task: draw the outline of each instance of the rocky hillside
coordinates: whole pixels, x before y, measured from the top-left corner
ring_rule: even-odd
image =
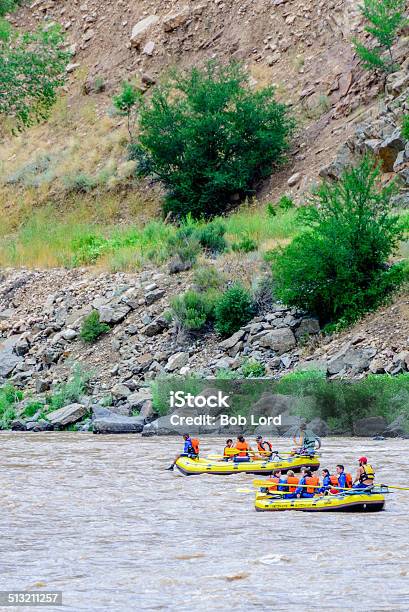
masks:
[[[185,374],[193,372],[212,377],[223,369],[238,371],[250,359],[265,365],[267,375],[280,376],[297,368],[324,369],[330,377],[359,377],[369,372],[394,374],[409,370],[409,354],[407,350],[409,334],[409,298],[402,296],[392,305],[365,319],[350,330],[330,339],[321,337],[318,321],[306,315],[277,304],[270,308],[268,314],[258,316],[225,341],[212,332],[199,336],[180,335],[166,317],[170,299],[188,287],[192,281],[188,272],[169,276],[166,270],[136,274],[96,274],[83,269],[46,271],[7,270],[2,273],[0,283],[0,382],[8,380],[18,387],[42,394],[66,379],[75,363],[91,374],[93,394],[99,400],[111,394],[115,401],[124,402],[135,391],[160,374]],[[79,337],[81,323],[93,308],[99,311],[101,321],[110,325],[110,331],[95,344],[87,345]]]
[[[124,2],[75,2],[38,0],[20,10],[9,19],[18,27],[30,28],[55,22],[62,23],[72,55],[64,99],[55,112],[50,122],[8,142],[1,153],[3,181],[14,189],[38,188],[30,197],[43,201],[61,191],[66,194],[77,173],[84,173],[101,190],[123,188],[130,171],[121,142],[125,137],[123,121],[111,113],[111,99],[123,79],[136,79],[144,91],[148,90],[170,66],[184,67],[202,63],[210,58],[240,60],[249,68],[254,87],[274,84],[278,98],[293,106],[298,119],[299,133],[293,148],[291,164],[261,190],[260,196],[272,199],[286,190],[299,198],[317,179],[319,171],[334,154],[335,149],[353,133],[352,123],[375,104],[381,84],[361,70],[351,45],[351,38],[363,30],[356,1],[334,0],[327,2],[316,0],[259,0],[239,3],[228,0],[217,2]],[[118,197],[125,201],[127,194],[119,189]],[[404,56],[405,49],[398,48],[397,55]],[[149,188],[143,191],[145,200],[149,198]]]

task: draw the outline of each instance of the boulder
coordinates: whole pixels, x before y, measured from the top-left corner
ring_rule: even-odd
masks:
[[[219,347],[223,350],[228,350],[232,348],[244,337],[245,333],[246,332],[242,329],[241,329],[225,340],[219,343]]]
[[[404,151],[405,147],[405,141],[401,135],[399,128],[394,131],[392,135],[384,140],[379,147],[378,154],[382,161],[382,167],[385,172],[394,172],[394,165],[397,159],[399,152]]]
[[[68,425],[76,422],[80,420],[84,417],[87,412],[87,408],[83,405],[78,403],[73,403],[47,414],[47,418],[49,422],[53,425],[57,427],[64,427]]]
[[[301,339],[308,336],[312,334],[316,334],[320,332],[320,327],[318,319],[314,318],[306,318],[302,319],[295,332],[296,340]]]
[[[93,421],[93,434],[111,434],[140,433],[143,429],[145,421],[144,418],[139,416],[135,417],[131,417],[116,415],[113,415],[101,418],[98,418]]]
[[[382,433],[383,436],[392,438],[397,437],[408,437],[408,418],[406,414],[401,414],[391,423],[390,423]]]
[[[16,419],[12,421],[10,426],[12,431],[26,431],[26,422],[22,419]]]
[[[152,56],[155,48],[155,42],[153,41],[148,41],[145,45],[143,49],[142,53],[148,56]]]
[[[151,15],[141,20],[136,24],[135,24],[132,30],[130,41],[132,47],[139,47],[143,41],[146,35],[153,26],[159,22],[159,16]]]
[[[292,187],[298,184],[301,178],[301,173],[298,172],[294,174],[288,179],[287,183],[289,187]]]
[[[189,358],[189,354],[186,352],[179,352],[169,357],[169,358],[165,366],[165,370],[169,372],[173,372],[179,370],[188,363]]]
[[[112,387],[111,392],[113,396],[120,399],[124,398],[128,398],[131,394],[129,387],[124,384],[120,383],[117,383]]]
[[[141,388],[141,389],[131,394],[127,398],[127,403],[130,405],[131,409],[136,409],[141,410],[147,402],[151,402],[152,398],[152,394],[149,388]]]
[[[280,355],[289,351],[296,346],[296,341],[295,337],[293,333],[290,329],[286,328],[281,328],[279,329],[271,330],[259,339],[260,346],[274,350],[278,355]]]
[[[48,431],[52,431],[54,428],[53,424],[44,419],[41,419],[37,421],[28,421],[26,424],[26,430],[28,431],[37,432]]]
[[[338,180],[345,169],[350,166],[354,164],[354,157],[352,152],[348,145],[344,143],[338,150],[335,159],[328,165],[320,169],[319,176],[326,179]]]
[[[111,303],[108,305],[99,307],[98,310],[100,317],[100,323],[114,324],[118,323],[124,320],[125,318],[131,310],[130,306],[126,304],[117,302],[119,303]]]
[[[189,20],[190,16],[190,9],[187,7],[183,7],[177,11],[174,11],[166,15],[163,20],[163,28],[165,32],[170,32],[182,26]]]
[[[114,414],[109,408],[100,406],[101,405],[94,405],[92,408],[93,419],[103,418],[108,417],[114,416]]]
[[[21,363],[22,357],[16,354],[14,350],[15,346],[19,343],[20,336],[12,336],[4,340],[0,340],[0,378],[7,378],[13,371],[17,364]]]
[[[346,370],[353,370],[357,373],[361,373],[369,368],[372,359],[376,354],[377,350],[371,347],[365,348],[357,348],[346,344],[341,350],[328,361],[328,371],[329,375],[333,375],[338,374],[345,369]]]
[[[151,337],[162,333],[168,326],[167,322],[163,317],[159,317],[148,324],[143,330],[144,335]]]
[[[50,383],[46,380],[40,378],[36,380],[36,393],[43,393],[49,390],[50,388]]]
[[[66,328],[68,329],[63,330],[61,335],[65,340],[70,341],[74,340],[78,335],[78,332],[70,328]]]
[[[355,436],[366,437],[371,437],[375,435],[383,433],[387,427],[387,423],[384,417],[378,416],[364,418],[354,421],[353,426],[353,432]]]
[[[387,80],[387,84],[386,88],[388,92],[392,93],[393,95],[397,96],[405,90],[409,84],[409,72],[404,71],[400,71],[390,75]]]
[[[145,295],[145,304],[150,305],[162,298],[165,294],[165,291],[160,289],[155,289],[155,290],[147,292]]]

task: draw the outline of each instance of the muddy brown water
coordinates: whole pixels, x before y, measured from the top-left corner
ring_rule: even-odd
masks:
[[[257,513],[253,508],[253,495],[240,493],[235,489],[249,485],[253,476],[183,476],[163,470],[181,446],[178,438],[143,439],[138,436],[98,436],[76,433],[0,434],[2,496],[0,529],[0,589],[46,589],[63,591],[64,609],[72,611],[191,610],[320,610],[409,610],[409,537],[408,522],[409,492],[389,494],[385,512],[370,514]],[[321,466],[332,468],[341,461],[350,469],[364,452],[377,469],[378,482],[409,485],[407,470],[408,440],[376,441],[356,439],[325,439]],[[220,451],[223,442],[220,438],[202,438],[202,453]],[[277,440],[276,447],[286,451],[286,440]]]

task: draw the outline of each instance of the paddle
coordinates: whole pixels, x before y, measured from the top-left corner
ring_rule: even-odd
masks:
[[[277,483],[270,481],[254,479],[252,482],[253,486],[257,488],[263,487],[264,488],[268,488],[273,486]],[[293,484],[289,486],[293,487],[312,488],[316,489],[318,488],[322,488],[322,485],[305,485]],[[337,486],[331,487],[340,490],[350,491],[352,488],[341,488]],[[288,486],[284,481],[278,485],[284,486]]]

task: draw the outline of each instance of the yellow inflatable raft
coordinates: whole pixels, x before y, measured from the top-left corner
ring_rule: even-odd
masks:
[[[176,467],[185,475],[209,474],[222,475],[228,475],[240,473],[255,474],[271,474],[275,469],[280,469],[284,472],[291,470],[297,472],[303,467],[307,467],[313,471],[317,470],[320,464],[320,460],[318,456],[311,457],[299,456],[293,456],[285,459],[278,457],[268,461],[259,460],[255,460],[247,462],[240,462],[217,460],[212,460],[204,458],[193,459],[186,457],[180,457],[176,462]]]
[[[258,511],[274,511],[295,510],[313,512],[326,512],[330,511],[341,512],[373,512],[383,510],[385,505],[385,497],[383,493],[388,492],[386,488],[378,488],[369,493],[361,492],[348,492],[335,495],[316,496],[312,498],[305,498],[287,499],[280,497],[267,495],[260,492],[256,493],[255,508]]]

